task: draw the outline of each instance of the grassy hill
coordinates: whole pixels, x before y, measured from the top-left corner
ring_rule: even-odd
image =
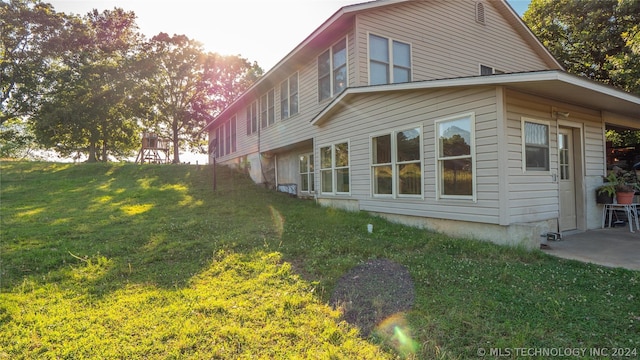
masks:
[[[400,357],[415,358],[470,358],[516,348],[640,348],[640,273],[552,258],[538,251],[532,252],[444,236],[395,224],[361,213],[350,213],[317,206],[314,202],[268,191],[251,183],[247,177],[224,168],[218,168],[218,192],[212,192],[212,167],[206,166],[175,165],[75,164],[4,162],[0,165],[0,358],[22,359],[45,358],[165,358],[220,359],[253,358],[375,359]],[[408,270],[413,284],[413,306],[409,312],[392,315],[383,311],[400,294],[383,268],[373,279],[342,297],[338,311],[328,304],[347,272],[375,259],[385,259]],[[362,336],[362,319],[379,324],[370,336]],[[347,310],[358,314],[355,321],[345,322]],[[367,223],[375,224],[373,234],[366,232]],[[348,280],[357,283],[357,275]]]

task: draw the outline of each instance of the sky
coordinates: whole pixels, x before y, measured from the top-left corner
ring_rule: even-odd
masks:
[[[134,11],[140,31],[149,38],[163,31],[171,35],[182,34],[203,44],[204,50],[226,55],[238,55],[252,62],[256,61],[266,72],[283,58],[326,20],[343,6],[364,2],[367,0],[177,0],[43,0],[52,4],[56,11],[83,15],[94,9],[101,11],[118,7],[128,11]],[[518,14],[522,15],[529,5],[530,0],[507,0]]]

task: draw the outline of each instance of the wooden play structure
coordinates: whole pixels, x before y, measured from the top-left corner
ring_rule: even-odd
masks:
[[[144,132],[142,138],[142,145],[140,150],[136,159],[136,165],[138,162],[142,164],[146,162],[148,163],[163,164],[169,161],[170,140],[159,138],[157,134],[148,132]]]

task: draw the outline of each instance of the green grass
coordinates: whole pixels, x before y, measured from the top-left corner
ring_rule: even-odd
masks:
[[[220,167],[217,193],[212,192],[211,167],[179,165],[68,164],[7,162],[1,163],[0,326],[0,358],[22,359],[43,358],[194,358],[259,358],[374,359],[399,357],[476,359],[479,348],[640,348],[640,272],[608,268],[553,258],[538,251],[533,252],[444,236],[391,223],[363,213],[348,213],[268,191],[252,184],[246,177]],[[338,278],[355,266],[373,258],[388,258],[407,267],[414,281],[416,301],[412,310],[398,320],[417,345],[404,352],[396,340],[374,335],[365,340],[327,304]],[[374,234],[366,233],[366,223],[374,223]]]

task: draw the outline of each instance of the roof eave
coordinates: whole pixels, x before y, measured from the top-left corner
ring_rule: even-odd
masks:
[[[470,86],[513,86],[517,88],[517,84],[532,84],[555,81],[585,89],[600,96],[607,96],[631,104],[638,107],[638,114],[640,114],[640,97],[616,88],[588,79],[557,70],[548,70],[546,71],[517,73],[488,76],[480,76],[434,80],[408,83],[348,88],[338,96],[309,122],[313,125],[320,126],[330,118],[332,114],[341,109],[342,105],[352,97],[359,94],[370,94],[384,92],[392,92]]]
[[[261,86],[269,77],[285,64],[293,59],[315,39],[319,37],[324,32],[335,24],[348,18],[354,14],[367,10],[383,6],[386,6],[413,0],[376,0],[350,5],[342,7],[314,31],[275,65],[269,70],[248,89],[202,129],[206,131],[217,122],[218,118],[226,117],[228,112],[235,108],[245,95],[250,93]]]

